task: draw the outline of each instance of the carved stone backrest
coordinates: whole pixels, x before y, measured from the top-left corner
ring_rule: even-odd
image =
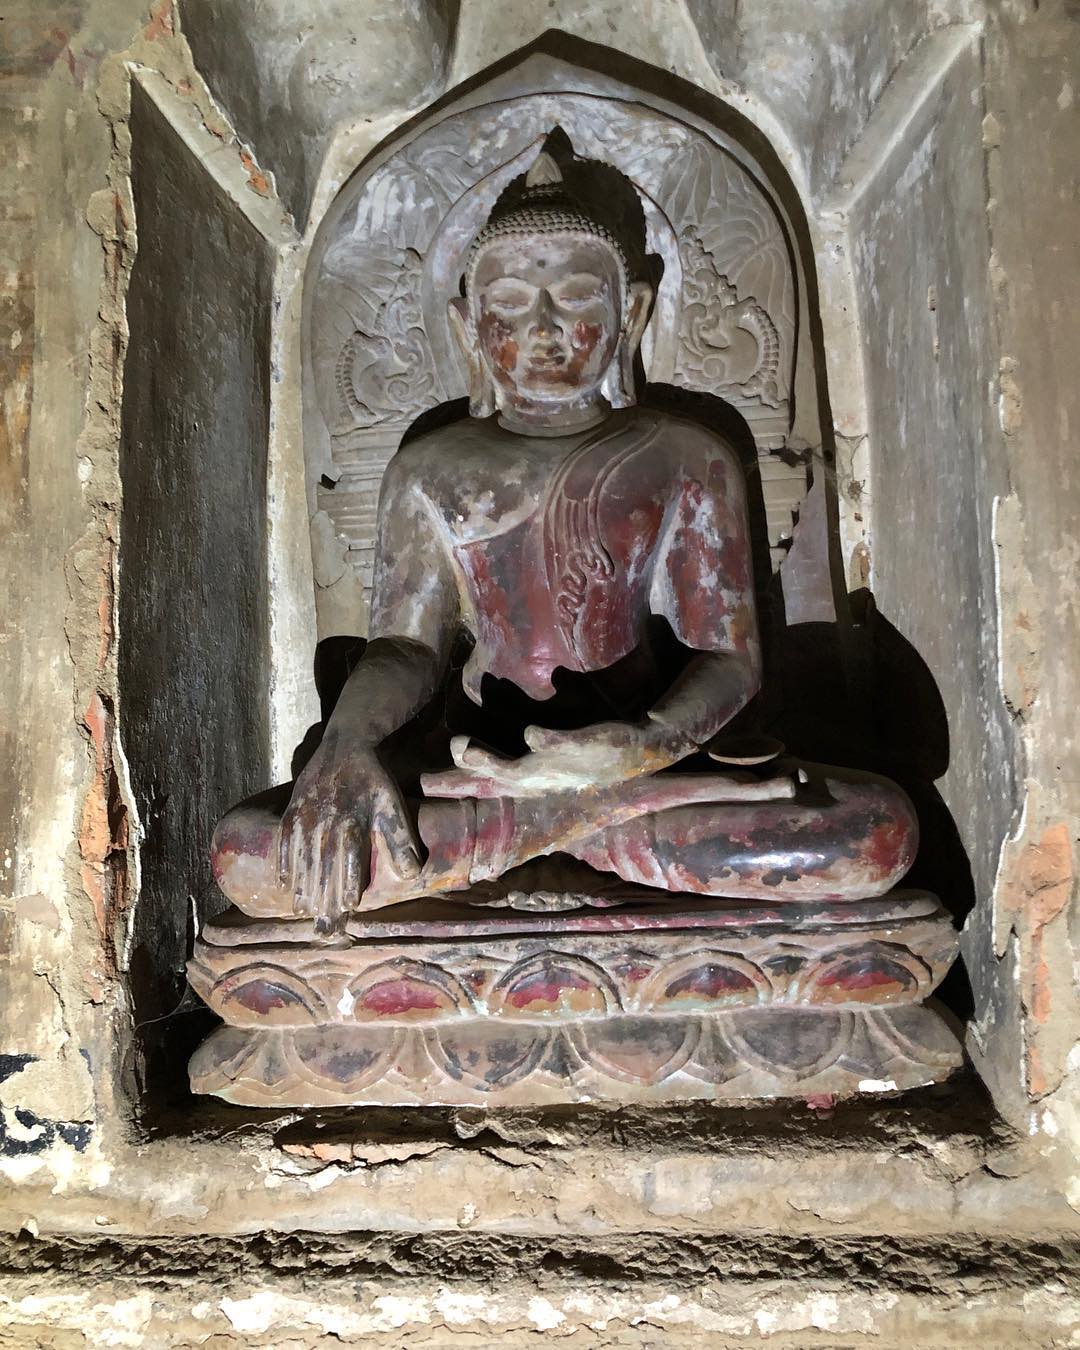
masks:
[[[345,184],[324,221],[312,252],[305,294],[305,420],[309,471],[318,483],[317,505],[329,518],[367,592],[370,582],[377,497],[383,469],[408,426],[424,411],[467,393],[465,366],[448,329],[447,300],[458,293],[466,251],[505,186],[528,167],[550,130],[561,125],[579,157],[610,162],[634,184],[645,212],[648,252],[660,255],[664,271],[641,351],[648,379],[720,396],[738,408],[753,432],[761,457],[777,467],[791,427],[797,338],[798,284],[784,220],[743,147],[648,105],[601,92],[532,91],[464,107],[422,127]],[[792,496],[789,483],[781,489],[780,522]],[[764,491],[785,475],[763,472]]]

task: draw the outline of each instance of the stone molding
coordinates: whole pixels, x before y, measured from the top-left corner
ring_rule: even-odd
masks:
[[[393,1105],[528,1106],[604,1100],[611,1102],[807,1098],[899,1091],[943,1080],[960,1066],[962,1055],[954,1033],[933,1008],[913,1006],[875,1010],[746,1009],[669,1019],[625,1016],[562,1024],[509,1026],[490,1019],[470,1019],[457,1026],[402,1027],[220,1028],[195,1053],[190,1068],[193,1090],[250,1106]]]
[[[218,946],[200,939],[187,969],[192,987],[225,1022],[234,1026],[433,1025],[480,1017],[518,1023],[590,1020],[618,1015],[682,1016],[689,1012],[770,1005],[837,1007],[914,1004],[928,997],[955,958],[958,938],[947,914],[940,908],[926,916],[878,924],[821,925],[806,931],[763,929],[644,928],[631,932],[559,931],[470,938],[371,940],[336,946],[301,943]],[[566,916],[552,915],[553,927]]]

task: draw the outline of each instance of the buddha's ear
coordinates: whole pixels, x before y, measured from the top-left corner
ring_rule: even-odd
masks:
[[[488,417],[495,411],[496,403],[494,382],[481,356],[478,343],[468,319],[468,300],[460,297],[452,297],[448,302],[448,319],[452,331],[467,365],[470,415],[476,417]]]
[[[635,281],[630,284],[626,319],[624,326],[627,343],[635,355],[650,316],[654,295],[653,287],[647,281]]]
[[[451,297],[448,302],[447,310],[450,327],[456,341],[463,356],[468,361],[470,357],[470,343],[468,333],[468,320],[467,301],[461,297]]]
[[[604,392],[612,407],[632,407],[637,401],[634,374],[635,358],[650,315],[654,294],[653,288],[648,282],[635,281],[628,287],[628,300],[617,351],[605,381]]]

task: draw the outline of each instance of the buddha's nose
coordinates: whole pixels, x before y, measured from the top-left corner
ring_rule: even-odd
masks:
[[[549,294],[545,289],[541,289],[530,329],[530,336],[540,339],[553,336],[557,333],[561,335],[563,331]]]

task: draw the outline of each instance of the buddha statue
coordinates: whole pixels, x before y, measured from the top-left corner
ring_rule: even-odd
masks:
[[[635,362],[654,296],[645,272],[643,223],[613,191],[588,196],[575,169],[545,150],[501,198],[468,252],[461,296],[449,300],[452,326],[469,366],[470,416],[407,440],[390,461],[381,489],[369,635],[314,752],[293,783],[236,806],[219,824],[213,840],[214,878],[233,905],[233,935],[248,921],[245,970],[260,941],[318,954],[394,933],[437,962],[440,934],[477,934],[491,946],[526,923],[505,906],[541,910],[546,933],[631,924],[641,931],[762,919],[796,931],[826,913],[832,926],[910,914],[885,898],[914,861],[918,827],[905,793],[884,778],[784,760],[771,748],[724,741],[725,731],[760,689],[762,665],[744,477],[734,449],[710,429],[636,401]],[[908,921],[933,913],[938,979],[951,958],[951,928],[924,896]],[[249,1010],[303,1000],[282,977],[267,978]],[[220,926],[196,955],[206,968],[232,940]],[[362,1100],[349,1094],[303,1100]]]

